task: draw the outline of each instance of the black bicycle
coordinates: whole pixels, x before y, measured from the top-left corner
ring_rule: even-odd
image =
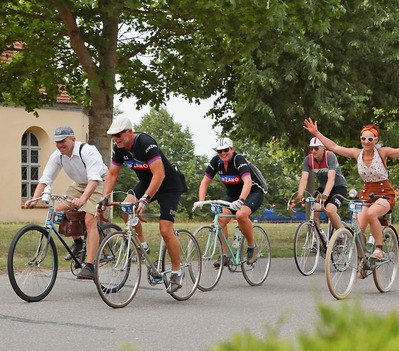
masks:
[[[22,299],[28,302],[36,302],[42,300],[51,292],[56,280],[58,269],[58,255],[53,236],[55,234],[72,257],[71,264],[71,270],[74,275],[78,274],[83,267],[86,257],[85,243],[83,246],[82,251],[79,255],[75,256],[55,226],[61,223],[62,213],[54,211],[54,205],[55,201],[60,201],[66,204],[71,201],[66,197],[55,194],[50,195],[49,207],[46,221],[44,225],[29,224],[20,229],[14,237],[10,245],[8,254],[7,265],[9,279],[12,287],[18,296]],[[112,232],[122,230],[118,225],[112,223],[108,223],[102,226],[98,226],[100,237],[100,243],[105,236]],[[39,200],[43,197],[30,200],[31,202]]]

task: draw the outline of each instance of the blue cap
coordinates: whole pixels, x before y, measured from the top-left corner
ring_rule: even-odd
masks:
[[[74,133],[71,127],[67,126],[61,126],[63,127],[58,127],[55,131],[54,137],[54,141],[57,142],[64,140],[66,137],[70,136],[74,136]]]

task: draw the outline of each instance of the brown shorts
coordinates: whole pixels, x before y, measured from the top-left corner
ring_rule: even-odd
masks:
[[[389,196],[389,200],[386,200],[389,202],[390,206],[390,211],[392,211],[394,207],[395,203],[395,193],[389,182],[389,180],[384,180],[386,181],[372,182],[368,182],[364,183],[364,186],[359,195],[359,199],[362,200],[367,200],[369,197],[369,193],[373,193],[377,195],[384,195]],[[377,200],[378,198],[375,199],[370,201],[371,204]]]
[[[97,203],[101,200],[103,189],[103,182],[98,185],[93,193],[89,198],[85,204],[81,208],[81,210],[96,216],[97,212],[97,207],[96,209]],[[65,195],[71,198],[78,198],[82,195],[86,188],[87,184],[81,184],[74,182],[67,189]],[[105,174],[102,178],[105,180],[106,176]]]

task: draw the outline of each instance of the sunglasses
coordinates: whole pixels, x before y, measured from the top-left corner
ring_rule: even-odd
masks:
[[[223,151],[224,152],[226,153],[230,151],[230,147],[222,150],[217,150],[217,151],[220,155]]]
[[[321,148],[318,146],[314,147],[310,147],[311,152],[313,150],[317,151]]]
[[[360,137],[361,141],[366,141],[367,139],[370,143],[371,142],[375,140],[379,138],[377,137],[366,137],[362,136]]]
[[[120,138],[122,134],[126,132],[128,130],[124,130],[120,132],[115,134],[112,134],[112,137]]]

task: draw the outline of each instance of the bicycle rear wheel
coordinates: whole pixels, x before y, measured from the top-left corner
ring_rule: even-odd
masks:
[[[141,260],[136,246],[132,239],[129,241],[126,233],[122,232],[114,232],[107,236],[100,245],[96,256],[95,265],[95,282],[99,293],[104,302],[111,307],[116,308],[124,307],[132,301],[138,289],[141,276]]]
[[[99,245],[103,241],[106,236],[111,233],[117,231],[122,231],[122,228],[118,225],[114,223],[105,223],[104,225],[100,226],[98,224],[97,228],[99,233]],[[70,266],[72,274],[76,276],[79,274],[83,267],[83,265],[82,264],[86,262],[86,235],[85,237],[84,248],[78,258],[80,264],[76,263],[72,258]]]
[[[210,226],[206,225],[200,227],[194,232],[194,236],[198,243],[200,248],[202,260],[202,269],[201,276],[198,288],[203,291],[210,291],[216,286],[220,279],[222,274],[223,268],[223,263],[216,269],[214,265],[218,258],[223,256],[222,244],[219,237],[216,234],[216,229]]]
[[[349,295],[354,285],[356,280],[358,261],[357,248],[354,236],[351,230],[345,228],[341,228],[336,230],[330,241],[326,255],[326,262],[325,269],[328,288],[333,296],[337,299],[343,299]]]
[[[255,225],[253,228],[253,233],[255,242],[258,248],[257,260],[252,264],[248,265],[246,262],[247,251],[248,247],[248,243],[245,237],[243,235],[241,244],[240,253],[241,268],[245,279],[250,285],[255,286],[261,285],[265,280],[268,274],[270,269],[271,259],[271,251],[270,242],[267,234],[265,230],[259,226]]]
[[[382,262],[381,264],[377,263],[377,267],[373,271],[373,278],[376,286],[379,291],[383,293],[387,292],[391,289],[394,282],[397,274],[398,264],[398,244],[395,232],[389,227],[385,227],[383,231],[383,251],[387,254],[387,258],[386,262]]]
[[[28,302],[36,302],[41,300],[47,296],[51,291],[55,283],[58,269],[58,258],[55,244],[52,238],[48,239],[49,234],[47,230],[40,226],[36,225],[27,225],[19,230],[11,242],[8,254],[7,265],[9,279],[12,287],[18,296],[22,299]]]
[[[182,287],[176,291],[170,294],[174,298],[180,301],[189,299],[193,295],[197,288],[200,280],[201,272],[201,251],[196,239],[194,237],[189,231],[183,229],[175,231],[175,234],[179,240],[180,248],[180,263],[181,269],[184,275],[182,282]],[[172,268],[172,263],[166,247],[165,245],[162,256],[162,270],[164,283],[167,289],[169,283]]]
[[[100,243],[107,235],[116,231],[122,232],[122,228],[118,225],[110,222],[111,223],[106,223],[101,226],[101,231],[103,232],[98,234],[100,234]],[[102,235],[103,233],[103,237]]]
[[[313,274],[318,264],[320,253],[319,237],[318,236],[315,227],[312,223],[307,221],[300,224],[297,229],[295,234],[294,243],[294,256],[296,265],[300,273],[306,276]]]

